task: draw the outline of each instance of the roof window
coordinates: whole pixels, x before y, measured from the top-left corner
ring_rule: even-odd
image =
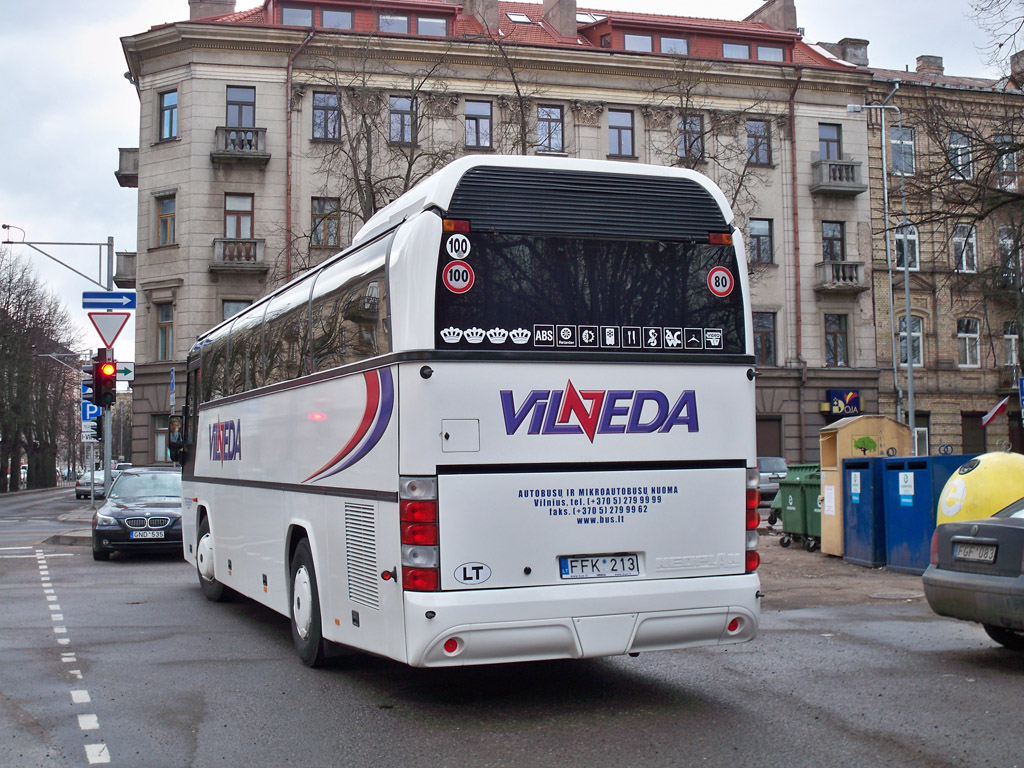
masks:
[[[506,15],[511,21],[515,23],[526,24],[531,24],[532,22],[530,18],[526,14],[514,12],[507,12]]]

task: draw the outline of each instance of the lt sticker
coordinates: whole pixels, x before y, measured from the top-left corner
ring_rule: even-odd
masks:
[[[458,566],[453,574],[455,579],[460,583],[470,585],[480,584],[487,581],[491,575],[491,570],[486,564],[480,563],[472,562]]]
[[[471,244],[469,238],[462,234],[454,234],[446,241],[446,247],[448,255],[453,259],[465,259],[470,255],[471,249]]]
[[[465,293],[471,289],[474,283],[475,277],[472,267],[464,261],[459,260],[452,262],[445,266],[442,275],[442,280],[445,287],[454,294],[461,294]]]
[[[707,281],[708,286],[713,295],[720,298],[724,298],[730,294],[734,287],[734,278],[730,270],[722,266],[717,266],[709,271]]]

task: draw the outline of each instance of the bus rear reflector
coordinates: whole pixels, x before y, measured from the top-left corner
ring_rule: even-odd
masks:
[[[439,586],[439,573],[437,569],[429,569],[409,567],[403,567],[402,571],[403,585],[403,589],[407,591],[416,591],[420,592],[437,591]]]
[[[462,220],[442,219],[442,227],[444,232],[451,232],[466,233],[470,232],[470,222],[467,220]]]
[[[731,233],[715,233],[713,232],[709,234],[708,243],[714,245],[732,245],[732,237]]]

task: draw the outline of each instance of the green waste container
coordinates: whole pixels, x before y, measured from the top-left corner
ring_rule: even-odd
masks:
[[[768,521],[771,527],[783,517],[782,511],[783,503],[783,488],[786,486],[787,482],[795,484],[796,481],[810,473],[820,473],[820,465],[809,463],[789,464],[786,476],[780,479],[779,484],[780,488],[770,506]]]
[[[794,541],[802,541],[807,551],[812,551],[820,547],[821,529],[821,517],[820,494],[821,478],[819,464],[799,464],[791,466],[786,477],[780,480],[780,488],[778,496],[781,500],[780,509],[783,526],[783,536],[780,542],[780,546],[787,547]]]

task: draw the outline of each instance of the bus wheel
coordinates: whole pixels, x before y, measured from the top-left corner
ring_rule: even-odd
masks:
[[[325,658],[326,644],[323,640],[318,588],[311,550],[307,539],[301,539],[291,560],[291,602],[292,636],[299,657],[306,666],[313,667],[321,665]]]
[[[214,570],[213,543],[208,518],[203,517],[197,533],[197,555],[196,560],[198,577],[203,593],[208,600],[215,602],[223,601],[225,594],[225,586],[215,579]]]

